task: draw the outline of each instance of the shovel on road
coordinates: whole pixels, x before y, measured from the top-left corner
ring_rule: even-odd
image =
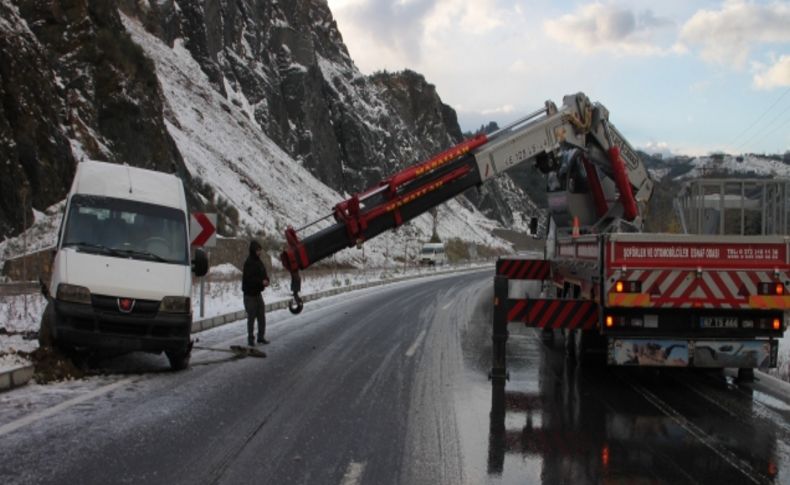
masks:
[[[239,357],[250,357],[265,358],[267,357],[266,353],[253,347],[238,345],[231,345],[228,349],[198,346],[196,345],[192,347],[196,349],[231,353]]]

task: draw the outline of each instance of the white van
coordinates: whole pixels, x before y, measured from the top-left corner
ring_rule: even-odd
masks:
[[[422,248],[419,257],[419,263],[423,265],[430,265],[432,266],[445,264],[448,261],[443,243],[425,243]]]
[[[205,254],[197,249],[194,260],[190,261],[188,212],[182,180],[173,175],[117,164],[86,161],[78,164],[59,232],[50,285],[42,288],[49,302],[42,318],[39,340],[42,345],[69,351],[74,349],[165,352],[173,369],[182,369],[188,366],[191,348],[191,272],[203,277],[209,267]]]

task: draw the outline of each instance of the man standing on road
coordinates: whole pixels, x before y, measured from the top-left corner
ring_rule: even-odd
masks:
[[[251,240],[249,248],[249,254],[244,264],[242,278],[242,288],[245,310],[247,314],[248,346],[255,346],[254,333],[254,321],[258,320],[258,330],[257,343],[269,344],[265,337],[265,308],[262,293],[265,287],[269,285],[269,281],[266,269],[260,257],[262,246],[255,240]]]

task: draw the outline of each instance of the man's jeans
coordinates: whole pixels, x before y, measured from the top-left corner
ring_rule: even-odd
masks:
[[[244,307],[248,317],[247,322],[248,336],[249,340],[254,338],[254,322],[257,317],[258,323],[258,340],[262,340],[265,335],[265,329],[266,325],[265,316],[265,308],[262,294],[256,295],[244,295]]]

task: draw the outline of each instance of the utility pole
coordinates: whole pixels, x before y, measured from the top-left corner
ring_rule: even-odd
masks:
[[[22,229],[23,242],[22,271],[22,280],[27,283],[28,279],[26,264],[28,250],[27,247],[27,230],[26,206],[29,189],[28,184],[24,184],[21,189],[22,207],[23,228]],[[24,299],[24,310],[26,316],[28,313],[28,307],[27,294],[25,291]]]
[[[437,229],[438,223],[438,208],[434,207],[430,212],[432,216],[432,234],[429,242],[436,243],[441,242],[439,238]]]
[[[408,246],[409,236],[408,232],[407,232],[404,227],[403,236],[404,234],[403,245],[404,245],[403,250],[403,269],[404,273],[405,273],[407,269],[408,259]]]

